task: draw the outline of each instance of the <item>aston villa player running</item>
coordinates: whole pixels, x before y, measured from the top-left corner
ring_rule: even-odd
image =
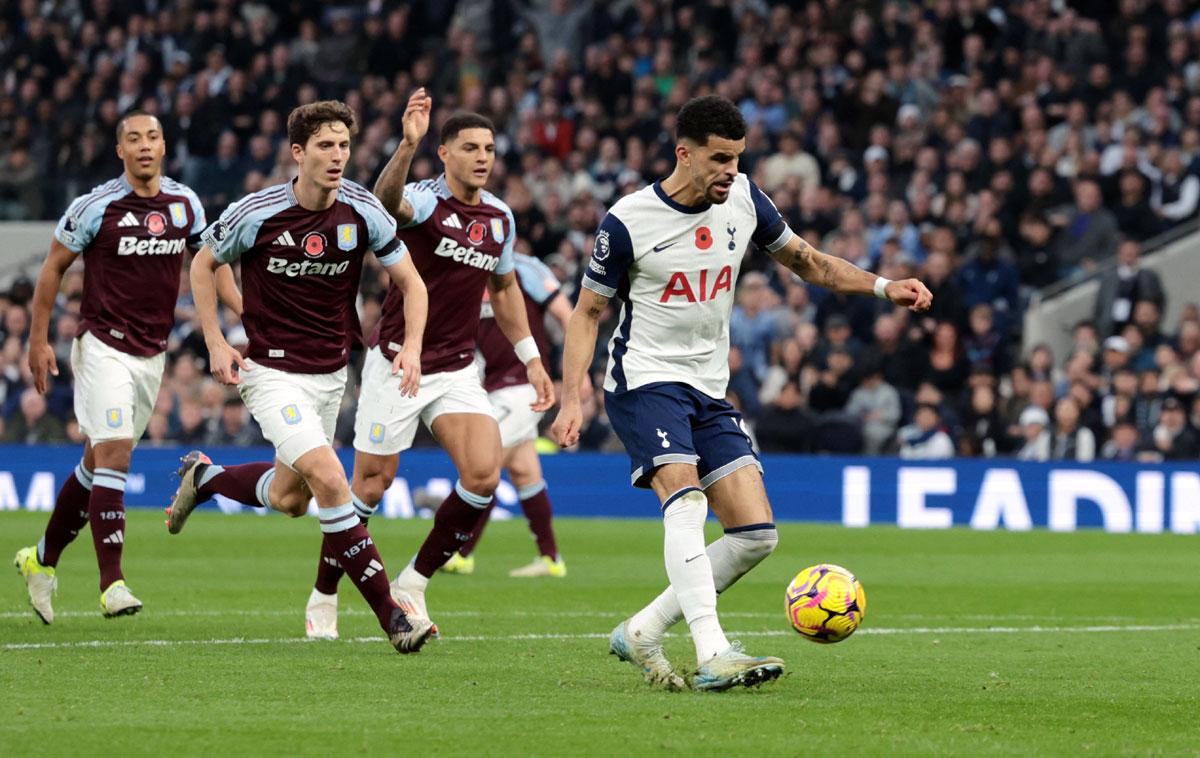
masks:
[[[517,353],[536,392],[531,408],[540,413],[553,404],[554,392],[528,325],[523,297],[515,280],[513,254],[515,227],[511,209],[484,188],[494,163],[494,127],[488,119],[475,114],[456,114],[443,123],[438,153],[446,168],[442,177],[403,186],[417,144],[428,127],[429,99],[418,117],[405,116],[405,137],[375,186],[376,193],[401,225],[401,234],[430,292],[430,316],[421,359],[420,392],[407,398],[387,370],[395,355],[411,350],[421,331],[409,318],[404,293],[392,287],[385,302],[379,327],[369,342],[356,418],[353,490],[355,507],[364,521],[374,511],[395,476],[400,452],[410,447],[419,422],[428,426],[455,464],[460,480],[438,508],[432,529],[413,560],[392,583],[392,595],[414,620],[428,621],[424,592],[430,577],[469,539],[489,504],[499,480],[501,444],[497,423],[473,362],[484,287],[489,290],[496,321]],[[306,612],[307,634],[312,637],[336,638],[336,587],[341,575],[340,560],[327,540]]]
[[[433,627],[427,619],[411,618],[391,599],[382,559],[355,510],[344,470],[330,443],[345,387],[349,349],[359,330],[355,306],[364,255],[372,251],[387,270],[396,289],[404,294],[404,317],[412,326],[410,340],[382,370],[391,377],[396,396],[414,395],[420,380],[421,339],[427,312],[427,293],[389,214],[368,190],[342,177],[356,128],[354,113],[343,102],[321,101],[295,108],[287,119],[292,155],[300,167],[297,180],[252,194],[232,206],[203,235],[204,244],[191,270],[192,285],[216,379],[239,388],[241,397],[276,450],[276,461],[221,467],[196,450],[185,458],[180,485],[169,512],[168,530],[177,534],[196,504],[218,493],[242,503],[272,507],[294,516],[303,515],[315,495],[324,540],[366,599],[397,652],[418,652]],[[240,258],[245,306],[243,321],[250,341],[244,358],[224,340],[217,317],[213,287],[214,272]]]
[[[34,611],[46,625],[55,619],[51,600],[57,585],[55,570],[61,553],[89,521],[100,570],[101,610],[108,617],[137,613],[143,606],[126,585],[120,562],[126,535],[123,497],[133,449],[147,426],[162,378],[167,338],[174,324],[174,313],[185,250],[196,243],[207,221],[198,197],[190,188],[160,174],[166,147],[161,124],[155,116],[133,112],[118,121],[116,152],[125,165],[123,174],[73,201],[59,222],[35,289],[28,359],[38,393],[47,393],[50,375],[59,376],[55,354],[47,336],[51,313],[65,271],[81,254],[85,263],[81,321],[71,354],[75,414],[85,438],[83,458],[63,484],[45,532],[37,546],[19,550],[14,561],[26,584]],[[223,301],[240,311],[240,296],[228,271],[218,282]]]

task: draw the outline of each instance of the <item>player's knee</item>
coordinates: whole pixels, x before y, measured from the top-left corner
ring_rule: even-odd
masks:
[[[500,476],[499,466],[488,467],[480,466],[469,467],[469,469],[461,472],[460,479],[463,487],[470,492],[487,498],[492,495],[499,484]]]
[[[286,493],[272,499],[272,505],[274,509],[292,518],[297,518],[307,514],[310,495],[307,488],[300,488]]]
[[[371,475],[356,478],[352,488],[354,493],[360,500],[369,505],[374,505],[382,501],[384,495],[390,483],[390,479],[382,475]]]
[[[338,467],[331,466],[318,469],[306,478],[309,487],[320,502],[328,502],[339,499],[346,494],[348,487],[344,472]]]
[[[91,469],[102,468],[128,472],[130,467],[132,452],[132,444],[124,441],[116,441],[99,444],[93,449],[93,465]]]

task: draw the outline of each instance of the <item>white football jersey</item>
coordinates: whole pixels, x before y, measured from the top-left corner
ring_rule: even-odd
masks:
[[[609,360],[605,389],[617,393],[655,382],[684,383],[714,398],[724,398],[728,381],[729,326],[736,282],[747,245],[751,240],[771,253],[787,244],[793,235],[772,202],[743,174],[738,174],[725,203],[685,206],[669,198],[658,182],[620,199],[602,220],[582,285],[607,298],[621,298],[620,322],[609,344]]]

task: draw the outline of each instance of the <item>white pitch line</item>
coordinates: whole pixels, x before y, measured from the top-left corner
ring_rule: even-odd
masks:
[[[1177,631],[1200,631],[1200,624],[1168,624],[1159,625],[1038,626],[1018,627],[964,627],[864,628],[858,631],[857,635],[915,635],[1093,633]],[[0,646],[0,650],[10,651],[81,648],[150,647],[217,645],[254,645],[312,643],[319,642],[297,637],[267,638],[225,638],[182,640],[149,639],[141,640],[95,640],[68,642],[24,643],[7,643]],[[494,642],[580,640],[607,639],[608,633],[576,633],[546,634],[533,633],[512,635],[462,635],[442,638],[439,642]],[[730,637],[776,637],[791,636],[796,633],[789,630],[760,630],[754,631],[726,632]],[[342,640],[357,643],[375,643],[383,641],[382,637],[356,637]]]

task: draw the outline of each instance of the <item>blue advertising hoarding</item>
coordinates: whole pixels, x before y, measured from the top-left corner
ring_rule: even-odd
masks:
[[[904,528],[1051,529],[1101,528],[1109,532],[1173,533],[1192,534],[1200,530],[1200,468],[1194,465],[1030,463],[1007,460],[957,459],[930,463],[883,458],[768,455],[763,458],[767,486],[777,520],[833,522],[856,527],[884,523]],[[543,456],[543,465],[557,515],[578,517],[655,518],[660,514],[653,494],[630,487],[628,459],[618,454],[582,453]],[[50,511],[62,480],[79,460],[80,448],[48,446],[0,446],[0,510]],[[381,506],[383,517],[413,518],[445,497],[456,478],[452,464],[441,450],[411,450],[403,454],[397,478]],[[129,507],[166,507],[176,485],[175,473],[183,448],[140,448],[135,452],[125,500]],[[207,451],[220,463],[236,463],[271,459],[270,448],[227,448]],[[504,481],[497,493],[502,519],[518,505],[515,489]],[[223,499],[211,506],[227,512],[262,512]],[[338,451],[348,470],[352,465],[352,450]]]

